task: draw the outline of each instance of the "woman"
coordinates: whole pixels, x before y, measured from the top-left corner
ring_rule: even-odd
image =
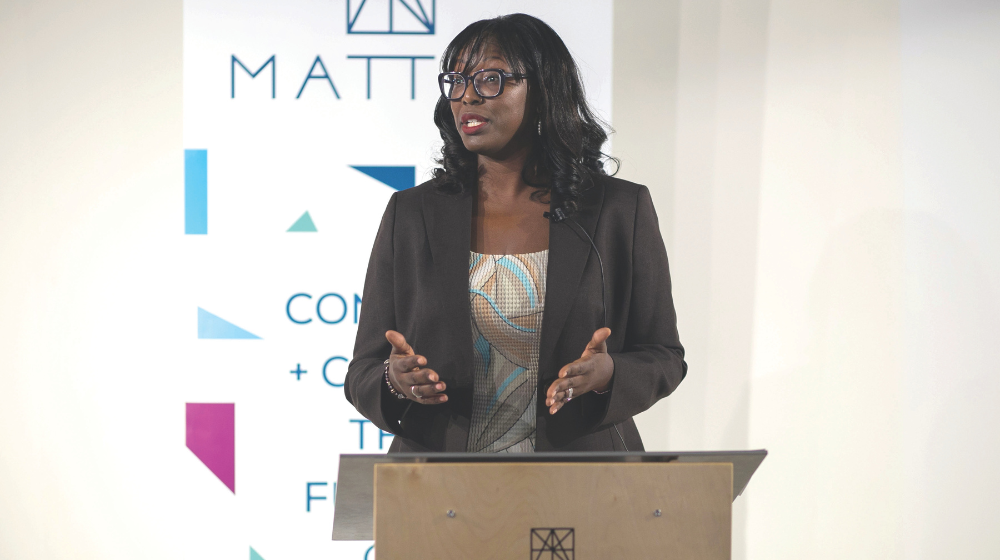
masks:
[[[632,417],[673,391],[686,374],[671,294],[667,258],[647,188],[606,176],[600,150],[608,136],[587,105],[576,65],[560,37],[542,21],[521,13],[473,23],[454,39],[442,57],[441,96],[434,115],[445,145],[433,180],[392,196],[380,225],[367,272],[355,351],[344,385],[346,398],[379,428],[396,435],[389,452],[430,451],[523,452],[556,450],[599,451],[644,449]]]

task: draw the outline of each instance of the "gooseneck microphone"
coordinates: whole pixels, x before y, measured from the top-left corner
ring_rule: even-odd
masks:
[[[554,223],[561,223],[565,222],[568,228],[570,223],[576,226],[576,231],[583,233],[592,248],[598,259],[600,269],[602,286],[602,296],[603,326],[608,328],[606,301],[606,287],[605,276],[602,257],[593,239],[585,229],[578,223],[568,216],[564,208],[557,206],[552,209],[552,212],[544,212],[543,217],[550,220]],[[613,428],[621,441],[626,452],[630,451],[629,450],[616,424],[613,424]]]

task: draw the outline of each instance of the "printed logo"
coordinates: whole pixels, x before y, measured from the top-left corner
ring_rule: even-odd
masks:
[[[531,545],[530,560],[575,560],[575,530],[571,528],[531,528]]]
[[[388,34],[431,35],[435,34],[436,0],[347,0],[347,34]]]

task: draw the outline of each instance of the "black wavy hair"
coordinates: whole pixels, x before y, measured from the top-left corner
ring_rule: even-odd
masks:
[[[534,16],[517,13],[471,23],[453,39],[442,56],[442,72],[454,71],[461,61],[463,69],[475,66],[489,47],[496,48],[511,67],[511,72],[528,75],[529,85],[529,105],[538,109],[541,122],[541,136],[532,135],[533,141],[521,175],[525,183],[539,190],[534,194],[540,197],[551,193],[570,214],[576,211],[580,194],[592,186],[595,175],[606,175],[604,159],[619,164],[600,150],[609,137],[606,125],[596,117],[588,105],[577,67],[566,45],[550,26]],[[479,173],[476,154],[466,149],[455,124],[450,101],[441,96],[435,108],[434,121],[444,142],[437,168],[433,173],[441,190],[455,194],[477,188]]]

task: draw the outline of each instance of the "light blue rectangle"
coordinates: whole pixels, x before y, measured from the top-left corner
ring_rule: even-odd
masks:
[[[185,234],[207,234],[207,150],[185,149]]]

